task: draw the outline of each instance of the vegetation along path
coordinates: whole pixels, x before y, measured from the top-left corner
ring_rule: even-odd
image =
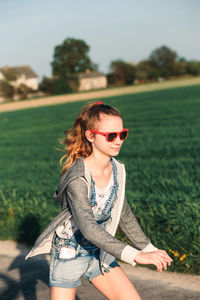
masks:
[[[141,93],[139,92],[153,91],[163,89],[167,89],[171,88],[187,86],[196,85],[200,84],[200,77],[191,78],[174,80],[165,81],[157,83],[153,83],[141,85],[136,85],[124,87],[114,88],[103,90],[93,91],[82,93],[77,93],[65,95],[57,96],[44,97],[44,98],[28,100],[16,102],[4,103],[0,105],[0,112],[18,110],[29,108],[35,108],[33,107],[52,105],[68,102],[81,101],[93,99],[101,99],[105,97],[109,97],[126,94]]]

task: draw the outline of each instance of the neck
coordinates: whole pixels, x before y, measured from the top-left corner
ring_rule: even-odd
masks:
[[[94,153],[94,152],[84,160],[89,167],[94,171],[92,172],[99,173],[99,172],[101,173],[105,172],[109,167],[110,169],[110,156],[105,155],[98,153]]]

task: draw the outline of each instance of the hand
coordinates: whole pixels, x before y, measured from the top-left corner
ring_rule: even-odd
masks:
[[[162,272],[163,268],[166,270],[167,269],[167,265],[170,266],[172,261],[173,261],[171,257],[168,255],[166,251],[162,250],[155,250],[157,251],[142,253],[144,252],[139,252],[136,256],[134,260],[136,263],[141,264],[151,264],[155,265],[158,271]]]

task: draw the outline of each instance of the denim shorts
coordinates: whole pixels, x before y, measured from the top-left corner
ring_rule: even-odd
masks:
[[[64,288],[75,288],[81,284],[81,277],[85,278],[89,281],[98,276],[102,274],[101,269],[100,263],[99,256],[100,249],[96,246],[86,240],[85,241],[84,245],[80,245],[72,239],[65,239],[55,236],[51,253],[50,269],[49,278],[49,286],[52,286]],[[109,272],[109,269],[115,267],[119,265],[115,259],[108,267],[104,272]],[[67,258],[65,257],[67,252],[69,254]]]

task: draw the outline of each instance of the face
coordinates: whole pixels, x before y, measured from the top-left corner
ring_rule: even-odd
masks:
[[[107,156],[117,156],[123,143],[123,142],[118,135],[117,137],[114,141],[110,142],[107,141],[105,136],[98,134],[93,134],[89,131],[86,131],[86,136],[88,140],[92,143],[93,148],[93,152],[105,154]],[[101,120],[97,123],[94,129],[97,130],[101,132],[118,132],[122,130],[123,128],[123,123],[121,118],[117,116],[114,116],[102,114],[101,116]]]

